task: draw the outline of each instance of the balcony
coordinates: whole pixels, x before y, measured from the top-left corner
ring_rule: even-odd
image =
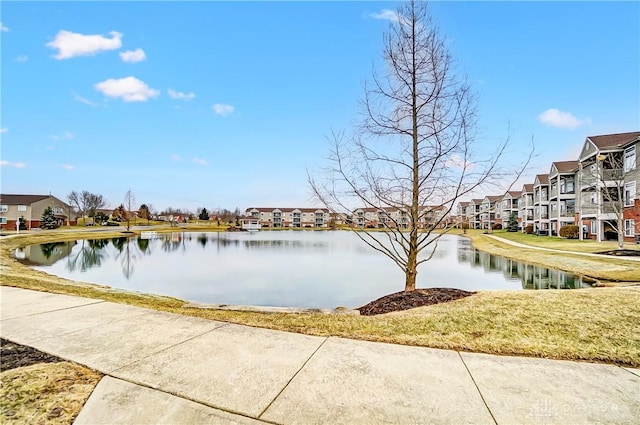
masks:
[[[617,202],[605,202],[601,205],[595,204],[589,204],[581,206],[581,211],[582,215],[594,215],[599,213],[604,214],[611,214],[616,212],[616,206]]]
[[[618,181],[624,179],[624,173],[622,169],[617,168],[615,169],[601,169],[598,174],[592,174],[591,172],[587,172],[583,171],[579,173],[580,187],[582,189],[595,186],[596,182],[600,181],[603,182],[613,182]]]

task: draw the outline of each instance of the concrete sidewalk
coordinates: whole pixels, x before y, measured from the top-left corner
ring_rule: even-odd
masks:
[[[333,338],[324,338],[255,328],[165,313],[92,299],[44,293],[2,286],[0,290],[1,301],[0,332],[2,337],[93,368],[105,374],[76,420],[76,424],[127,424],[150,423],[185,424],[205,423],[352,424],[437,424],[442,423],[461,424],[581,424],[596,423],[637,424],[640,417],[640,370],[607,365],[488,355]]]
[[[509,240],[496,235],[490,234],[484,235],[496,240],[517,247],[531,249],[556,253],[576,255],[589,257],[603,259],[610,259],[627,260],[640,262],[640,256],[614,256],[603,254],[562,250],[540,247],[532,245],[529,245]]]

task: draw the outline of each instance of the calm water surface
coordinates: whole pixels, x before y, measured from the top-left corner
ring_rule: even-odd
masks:
[[[86,240],[29,246],[16,251],[17,258],[39,270],[74,280],[95,283],[123,289],[172,296],[182,299],[204,303],[307,307],[311,308],[358,307],[381,296],[404,289],[404,274],[392,261],[368,247],[352,232],[330,231],[264,231],[259,232],[207,233],[183,232],[158,235],[155,239],[125,238]],[[571,288],[586,286],[574,275],[529,265],[475,250],[466,238],[447,235],[442,237],[434,258],[420,267],[417,282],[418,288],[447,287],[469,290]]]

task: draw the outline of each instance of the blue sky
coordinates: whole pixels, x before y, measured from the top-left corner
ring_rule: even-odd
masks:
[[[379,62],[383,32],[389,27],[384,10],[395,10],[397,2],[1,2],[1,187],[3,193],[50,193],[64,200],[71,190],[87,190],[105,195],[113,208],[122,202],[126,190],[131,189],[139,203],[151,204],[156,208],[245,208],[251,206],[312,206],[306,171],[318,168],[328,151],[327,136],[334,130],[348,130],[357,120],[363,85]],[[552,161],[575,159],[587,135],[640,131],[640,2],[433,2],[431,10],[456,59],[478,93],[481,142],[488,148],[511,132],[513,160],[525,155],[532,137],[538,151],[527,178],[548,171]]]

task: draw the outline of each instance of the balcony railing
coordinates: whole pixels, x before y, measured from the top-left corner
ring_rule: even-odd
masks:
[[[594,186],[597,181],[609,182],[622,180],[624,177],[624,173],[622,169],[617,168],[615,169],[601,169],[598,174],[592,174],[591,172],[585,171],[580,172],[579,175],[582,188],[592,186]]]
[[[602,205],[594,204],[581,205],[581,211],[582,215],[602,213],[603,214],[608,214],[615,213],[616,209],[620,210],[620,207],[617,202],[604,202]]]

